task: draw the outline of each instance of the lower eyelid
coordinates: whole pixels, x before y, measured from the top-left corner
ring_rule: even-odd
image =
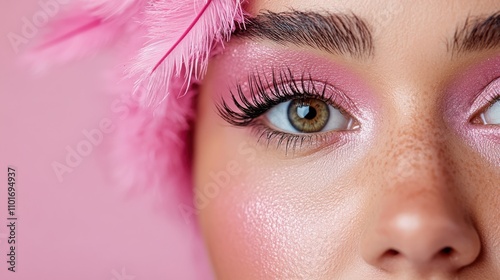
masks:
[[[290,157],[311,155],[327,147],[334,149],[336,149],[351,141],[350,137],[352,134],[357,132],[357,130],[345,131],[336,131],[322,132],[310,134],[298,133],[300,134],[293,134],[277,131],[271,128],[261,120],[257,120],[250,125],[250,135],[256,139],[256,143],[262,144],[266,149],[270,148],[274,148],[275,150],[284,151],[285,156]]]

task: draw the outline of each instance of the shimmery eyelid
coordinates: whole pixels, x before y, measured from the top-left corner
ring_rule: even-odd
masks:
[[[478,93],[474,99],[473,103],[471,107],[471,111],[472,119],[476,118],[482,111],[490,107],[497,101],[500,99],[500,77],[497,77],[482,90]]]
[[[381,117],[378,113],[382,108],[381,98],[365,76],[363,71],[356,71],[357,67],[329,59],[306,50],[300,50],[264,45],[258,42],[240,41],[236,40],[228,44],[224,54],[212,59],[211,68],[207,77],[214,80],[210,87],[213,93],[213,98],[215,105],[223,99],[231,103],[231,88],[236,94],[236,85],[240,86],[248,96],[249,90],[248,78],[249,74],[256,74],[271,81],[273,71],[277,73],[284,69],[290,69],[298,79],[304,73],[311,76],[315,83],[323,84],[327,83],[343,94],[349,101],[345,105],[353,104],[352,108],[344,108],[348,110],[353,109],[350,113],[359,121],[363,122],[365,131],[368,124],[373,129],[374,119]]]

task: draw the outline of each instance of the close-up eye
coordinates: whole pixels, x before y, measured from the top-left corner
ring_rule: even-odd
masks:
[[[348,130],[356,128],[354,118],[344,113],[339,109],[321,100],[313,98],[307,98],[305,99],[294,99],[279,104],[268,111],[265,115],[267,121],[278,130],[288,133],[312,133],[336,130]]]
[[[500,99],[496,99],[492,105],[487,108],[484,112],[480,114],[480,117],[483,124],[488,125],[499,125],[500,123]]]
[[[351,100],[344,93],[327,82],[316,80],[309,75],[304,73],[299,77],[295,77],[291,69],[286,69],[281,71],[273,71],[270,78],[263,73],[254,73],[248,77],[247,87],[237,86],[236,91],[231,91],[229,100],[222,99],[217,107],[219,114],[227,123],[239,127],[249,127],[256,133],[258,140],[265,140],[268,146],[273,140],[279,146],[284,143],[286,150],[300,146],[305,143],[319,144],[334,138],[337,132],[343,132],[353,130],[361,127],[355,117],[357,110]]]
[[[496,79],[487,86],[483,91],[482,96],[487,96],[477,100],[482,103],[486,103],[485,100],[487,101],[487,104],[482,106],[482,107],[472,120],[472,124],[487,125],[500,125],[500,79]]]

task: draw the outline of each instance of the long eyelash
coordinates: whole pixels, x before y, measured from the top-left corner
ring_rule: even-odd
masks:
[[[275,130],[267,126],[259,117],[278,104],[294,99],[302,99],[313,98],[321,100],[327,103],[343,112],[344,105],[340,102],[345,100],[337,95],[327,94],[328,82],[320,82],[316,81],[309,75],[302,73],[300,79],[296,79],[291,70],[288,68],[278,72],[273,69],[271,79],[263,78],[258,74],[251,74],[248,78],[248,87],[249,95],[245,95],[242,85],[236,85],[236,92],[231,91],[231,101],[237,109],[232,109],[223,98],[217,106],[218,113],[225,121],[232,125],[240,127],[252,126],[253,130],[258,138],[257,143],[266,139],[268,148],[272,142],[275,142],[277,148],[284,144],[286,153],[290,150],[302,147],[304,143],[312,144],[324,141],[325,135],[320,133],[316,134],[293,134]]]
[[[249,97],[246,96],[241,85],[236,85],[236,93],[231,91],[231,99],[238,111],[232,109],[225,100],[221,100],[221,104],[217,106],[218,113],[229,124],[242,127],[250,125],[253,121],[273,107],[281,103],[294,99],[316,98],[328,103],[335,107],[341,108],[335,99],[336,96],[326,97],[326,90],[329,83],[323,81],[320,89],[316,86],[317,82],[313,80],[311,76],[303,73],[299,80],[295,79],[291,70],[288,68],[280,72],[272,71],[272,80],[264,79],[258,74],[253,74],[248,77],[248,83]]]
[[[488,100],[487,100],[489,104],[488,108],[489,107],[490,107],[497,103],[499,100],[500,102],[500,94],[498,94],[498,95],[490,97],[488,97]]]
[[[500,101],[500,91],[495,88],[490,95],[486,97],[487,100],[490,105],[489,106],[489,107],[493,106],[496,102]]]
[[[500,101],[500,90],[498,90],[498,87],[494,87],[493,86],[494,83],[496,83],[496,81],[500,79],[500,77],[499,77],[482,89],[478,95],[479,97],[481,93],[485,91],[489,93],[485,96],[481,97],[484,101],[484,102],[489,103],[484,107],[487,108],[488,108],[492,106],[497,102]],[[493,90],[492,89],[490,93],[488,89],[489,87],[493,87]]]

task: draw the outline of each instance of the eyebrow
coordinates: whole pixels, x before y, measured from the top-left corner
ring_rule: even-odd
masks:
[[[267,11],[252,18],[246,23],[244,27],[239,27],[233,32],[233,36],[238,37],[258,39],[268,39],[277,43],[284,44],[290,43],[299,46],[305,46],[326,51],[333,54],[350,55],[357,58],[373,56],[374,50],[372,35],[367,25],[364,21],[353,14],[338,14],[326,13],[322,14],[314,12],[303,12],[295,11],[275,13]]]
[[[500,11],[486,17],[469,17],[465,22],[465,24],[457,29],[451,42],[448,43],[448,50],[455,54],[493,49],[500,47]]]

